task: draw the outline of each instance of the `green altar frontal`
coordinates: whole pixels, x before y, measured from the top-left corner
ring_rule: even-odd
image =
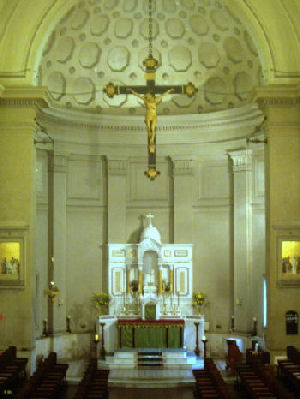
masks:
[[[183,338],[184,320],[153,320],[131,319],[124,319],[116,321],[119,334],[119,348],[181,348],[183,345]]]

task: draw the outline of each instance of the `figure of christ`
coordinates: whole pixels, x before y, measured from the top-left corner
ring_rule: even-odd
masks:
[[[143,100],[146,108],[145,123],[147,127],[149,143],[149,152],[154,155],[155,151],[155,137],[156,133],[157,113],[157,104],[161,101],[163,97],[175,91],[174,89],[170,89],[165,92],[161,95],[156,97],[154,93],[148,92],[143,96],[133,90],[129,88],[128,91]]]

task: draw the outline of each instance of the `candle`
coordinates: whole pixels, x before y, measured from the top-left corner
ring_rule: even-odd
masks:
[[[256,322],[257,321],[256,317],[253,317],[253,322]]]
[[[206,335],[202,336],[202,341],[206,340],[206,336],[204,336]]]
[[[178,307],[180,304],[180,292],[179,291],[177,292],[178,298]]]
[[[98,334],[95,334],[95,341],[99,341],[99,337]]]

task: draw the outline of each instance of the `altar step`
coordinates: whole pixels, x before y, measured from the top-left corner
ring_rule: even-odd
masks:
[[[122,349],[115,352],[113,356],[107,356],[105,362],[102,361],[103,365],[111,370],[124,369],[152,369],[156,368],[163,369],[173,369],[186,370],[191,369],[196,364],[197,360],[196,356],[192,353],[187,354],[186,350],[180,349],[161,349],[159,350],[155,349],[139,350],[141,349],[134,350],[130,349],[126,350]]]
[[[137,356],[138,360],[138,368],[145,368],[143,369],[152,368],[163,368],[164,364],[162,352],[155,352],[151,351],[153,352],[138,352]]]

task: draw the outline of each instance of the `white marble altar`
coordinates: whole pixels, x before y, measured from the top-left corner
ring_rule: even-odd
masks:
[[[136,244],[108,244],[108,289],[111,299],[109,315],[138,315],[143,316],[143,306],[150,301],[157,303],[160,310],[157,317],[164,315],[172,316],[192,315],[192,244],[162,244],[160,233],[152,223],[153,215],[146,215],[147,225],[141,233],[140,242]]]
[[[201,340],[204,333],[204,316],[188,316],[183,318],[185,322],[184,330],[183,345],[183,349],[189,352],[193,352],[195,348],[196,338],[196,329],[194,323],[199,322],[198,334],[199,346],[201,355],[203,355],[203,345]],[[99,318],[98,331],[100,340],[102,340],[101,331],[99,327],[100,323],[104,322],[105,324],[103,331],[104,331],[104,335],[105,349],[108,352],[114,352],[118,347],[118,332],[116,327],[116,323],[119,317],[107,316],[102,316]],[[132,316],[129,317],[132,319]]]

